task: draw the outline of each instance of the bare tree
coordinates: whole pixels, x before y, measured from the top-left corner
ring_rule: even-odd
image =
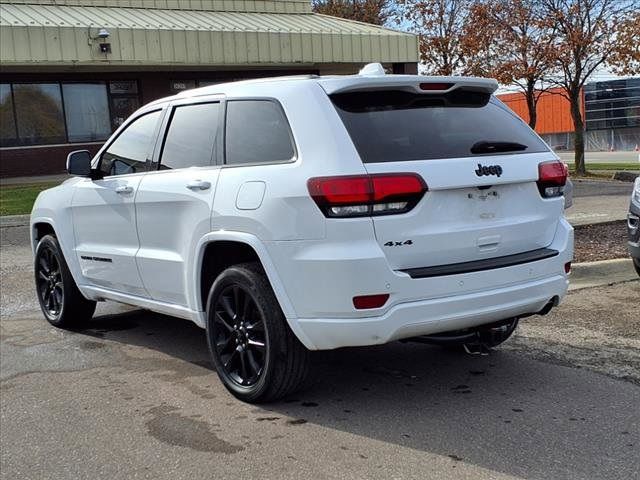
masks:
[[[391,14],[391,0],[312,0],[312,7],[314,12],[327,15],[379,25],[385,24]]]
[[[584,137],[585,122],[583,118],[581,104],[581,92],[586,82],[596,70],[605,65],[621,65],[629,59],[624,55],[624,45],[618,45],[625,40],[630,48],[638,45],[640,32],[632,29],[627,37],[623,26],[631,14],[636,15],[640,5],[640,0],[540,0],[557,28],[558,35],[557,40],[559,76],[556,82],[563,90],[562,94],[569,100],[575,135],[575,168],[577,174],[586,174],[584,155],[585,146]]]

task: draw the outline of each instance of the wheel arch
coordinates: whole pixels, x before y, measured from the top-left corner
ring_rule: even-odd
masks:
[[[275,267],[263,243],[254,235],[242,232],[213,232],[206,235],[199,242],[195,259],[192,283],[194,287],[191,295],[194,308],[200,312],[200,323],[203,328],[206,324],[206,304],[208,292],[216,277],[226,268],[232,265],[249,261],[258,261],[261,265],[273,290],[277,300],[292,331],[305,346],[310,347],[312,344],[298,327],[294,309]]]
[[[53,235],[57,237],[57,235],[52,222],[48,219],[34,222],[31,226],[31,235],[32,249],[34,253],[38,243],[44,236],[49,234]]]

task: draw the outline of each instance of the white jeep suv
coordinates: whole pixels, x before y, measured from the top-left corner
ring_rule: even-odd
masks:
[[[386,75],[374,67],[352,76],[276,78],[215,85],[186,92],[148,104],[132,115],[91,159],[85,150],[70,153],[66,168],[76,177],[39,195],[30,218],[38,298],[47,321],[58,327],[87,325],[98,301],[112,300],[187,319],[206,329],[211,358],[223,383],[238,398],[251,402],[275,400],[299,388],[308,370],[310,350],[371,345],[406,339],[463,346],[475,351],[502,343],[514,330],[520,317],[548,312],[566,294],[573,247],[573,230],[563,216],[566,167],[532,130],[492,95],[498,84],[491,79]]]

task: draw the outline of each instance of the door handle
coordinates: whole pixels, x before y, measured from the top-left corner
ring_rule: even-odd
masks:
[[[122,185],[124,186],[120,186],[115,189],[115,192],[119,194],[129,194],[133,192],[133,187],[132,187],[128,185]]]
[[[211,183],[207,181],[197,180],[196,180],[189,182],[186,186],[188,189],[193,190],[206,190],[210,188],[211,187]]]

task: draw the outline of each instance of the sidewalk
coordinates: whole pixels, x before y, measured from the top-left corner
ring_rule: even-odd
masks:
[[[51,183],[56,182],[61,183],[65,180],[72,177],[65,173],[61,173],[63,174],[49,175],[30,176],[18,177],[0,178],[0,186],[27,185],[43,183]]]
[[[573,204],[565,213],[567,220],[574,226],[593,224],[621,220],[625,220],[629,208],[630,200],[630,193],[627,195],[609,195],[574,197]]]

